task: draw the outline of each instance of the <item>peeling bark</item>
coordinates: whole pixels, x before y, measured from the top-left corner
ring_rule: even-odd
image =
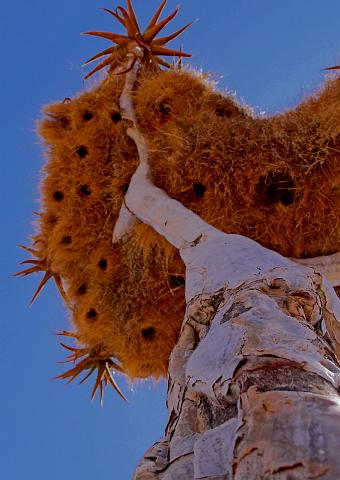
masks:
[[[340,478],[339,442],[340,424],[340,399],[338,394],[340,366],[336,352],[339,348],[335,336],[327,327],[332,320],[332,331],[339,330],[340,306],[337,297],[323,283],[319,274],[292,265],[291,268],[273,268],[254,281],[246,280],[234,288],[226,288],[212,296],[197,295],[188,304],[180,338],[171,356],[169,368],[168,402],[169,418],[165,437],[153,448],[162,450],[162,456],[146,454],[135,474],[134,479],[186,479],[235,479],[239,480],[266,479],[309,479],[319,478],[336,480]],[[332,303],[334,309],[331,320],[329,307]]]
[[[324,256],[305,259],[291,259],[300,264],[311,266],[315,268],[328,279],[333,286],[340,286],[340,252],[336,252],[338,253]]]
[[[225,234],[213,228],[178,202],[170,198],[152,183],[147,157],[146,143],[135,125],[128,133],[135,140],[141,156],[141,163],[131,181],[125,200],[126,204],[114,232],[114,241],[123,240],[131,228],[131,219],[127,221],[126,211],[151,226],[177,247],[186,267],[186,311],[180,336],[170,358],[167,402],[169,418],[164,437],[146,452],[134,475],[134,480],[202,480],[323,479],[336,480],[340,478],[339,436],[340,432],[340,302],[329,282],[313,267],[295,263],[245,237]],[[138,67],[127,76],[137,76]]]

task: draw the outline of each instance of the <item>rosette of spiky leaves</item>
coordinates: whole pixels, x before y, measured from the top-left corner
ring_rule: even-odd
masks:
[[[191,57],[191,54],[186,53],[181,50],[175,50],[164,47],[166,44],[178,36],[192,24],[191,22],[172,34],[159,38],[155,38],[159,33],[178,13],[180,7],[177,7],[173,13],[161,21],[157,22],[168,0],[163,0],[143,33],[142,34],[132,5],[131,0],[127,0],[127,10],[123,7],[119,6],[114,10],[104,8],[103,10],[110,14],[123,25],[127,32],[127,35],[123,35],[109,32],[94,31],[84,32],[84,34],[98,36],[110,40],[116,45],[105,49],[88,60],[85,65],[103,56],[107,57],[85,76],[85,80],[96,72],[113,63],[116,58],[116,51],[123,48],[128,48],[129,44],[133,43],[137,44],[142,48],[144,53],[142,63],[148,67],[159,68],[159,64],[169,69],[170,65],[160,57],[164,56],[179,57]],[[133,58],[125,69],[116,73],[125,73],[133,67],[136,58]]]
[[[118,386],[112,375],[111,371],[116,371],[120,373],[124,373],[122,368],[113,358],[102,352],[100,347],[96,348],[78,348],[67,345],[60,341],[61,346],[70,352],[71,352],[66,358],[65,363],[71,362],[75,364],[72,368],[56,377],[58,379],[66,379],[68,384],[70,383],[83,374],[86,374],[78,383],[82,384],[93,374],[97,375],[91,395],[91,400],[93,400],[98,390],[100,394],[100,402],[103,404],[104,389],[110,384],[123,400],[127,400]],[[76,335],[68,331],[64,331],[57,334],[60,336],[69,337],[77,339]]]
[[[66,304],[70,306],[66,293],[63,287],[61,278],[59,274],[53,272],[49,267],[48,262],[46,258],[42,259],[29,259],[24,261],[19,264],[24,265],[31,265],[31,266],[23,270],[16,273],[15,276],[19,276],[24,277],[31,274],[38,272],[44,272],[44,275],[35,292],[30,302],[32,304],[48,281],[53,278],[60,293]],[[18,246],[38,258],[39,253],[37,250],[21,245]]]

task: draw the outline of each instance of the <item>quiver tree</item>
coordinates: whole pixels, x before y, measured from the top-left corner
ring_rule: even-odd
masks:
[[[290,457],[273,463],[274,436],[271,454],[244,431],[254,422],[249,405],[260,405],[265,395],[269,413],[273,404],[300,393],[278,393],[280,389],[312,395],[311,419],[323,401],[318,395],[337,395],[337,338],[336,299],[334,292],[311,267],[295,265],[286,256],[314,263],[313,257],[319,256],[335,286],[338,281],[340,240],[339,221],[339,165],[338,154],[340,109],[337,100],[340,84],[338,78],[327,83],[322,91],[293,110],[272,118],[256,118],[250,110],[218,92],[205,76],[174,66],[167,71],[159,69],[166,64],[158,55],[186,55],[163,46],[177,35],[155,39],[160,30],[173,16],[159,22],[164,1],[144,33],[140,32],[130,1],[127,10],[122,7],[109,12],[127,28],[127,35],[92,32],[118,43],[91,59],[107,56],[91,73],[108,65],[110,74],[91,90],[71,100],[47,106],[39,130],[49,151],[42,184],[42,207],[32,248],[32,266],[21,273],[46,272],[36,294],[53,276],[73,316],[73,331],[62,333],[77,340],[77,347],[66,346],[74,368],[60,376],[72,380],[85,371],[85,378],[97,371],[93,394],[109,383],[119,391],[111,372],[116,370],[133,378],[166,375],[171,350],[169,403],[170,421],[160,455],[152,452],[138,470],[137,479],[160,471],[159,478],[178,478],[181,465],[187,461],[182,478],[225,478],[233,473],[239,476],[252,456],[266,475],[277,475],[286,468],[310,469],[310,456],[292,463]],[[219,459],[206,461],[193,448],[203,448],[206,434],[223,425],[227,428],[230,441],[219,457],[227,471],[205,473],[202,466],[218,465]],[[196,358],[210,343],[213,355],[210,364]],[[215,338],[229,340],[217,351]],[[267,422],[280,425],[280,416]],[[304,449],[302,440],[292,450]],[[136,128],[127,132],[132,120]],[[176,456],[179,467],[171,467]],[[112,231],[115,227],[115,241],[112,245]],[[324,462],[329,470],[329,456]]]

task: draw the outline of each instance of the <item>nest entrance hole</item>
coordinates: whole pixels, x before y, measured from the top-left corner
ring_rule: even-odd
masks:
[[[122,119],[121,113],[117,111],[111,113],[111,118],[114,123],[117,123],[121,121]]]
[[[97,311],[93,308],[91,308],[87,313],[86,315],[87,319],[93,320],[94,319],[97,317]]]
[[[86,146],[82,145],[78,147],[76,151],[77,155],[81,158],[85,158],[88,154],[88,150]]]
[[[85,111],[82,116],[83,120],[87,122],[88,121],[90,121],[93,117],[93,113],[90,111]]]
[[[61,241],[62,244],[67,245],[71,244],[72,242],[72,237],[68,235],[67,235],[63,236],[63,237]]]
[[[193,189],[197,197],[202,198],[203,198],[206,191],[206,189],[205,185],[200,182],[195,182],[193,185]]]
[[[87,286],[85,283],[83,284],[78,288],[77,293],[79,295],[83,295],[87,293]]]
[[[260,202],[266,206],[273,206],[276,204],[280,203],[286,206],[293,204],[295,200],[295,184],[294,182],[287,172],[270,172],[266,175],[261,177],[260,178],[255,190]]]
[[[161,114],[165,116],[169,116],[171,112],[171,106],[170,106],[168,101],[162,101],[159,105],[159,111]]]
[[[144,339],[152,341],[155,337],[156,333],[156,328],[152,326],[144,328],[143,328],[141,332]]]
[[[85,185],[81,185],[79,189],[79,193],[83,196],[87,196],[91,195],[92,192],[90,188],[87,184],[83,184]]]
[[[98,265],[101,270],[106,270],[107,268],[107,260],[103,258],[99,260]]]
[[[63,192],[60,191],[56,191],[53,193],[53,197],[55,201],[60,202],[64,199],[64,195]]]
[[[234,113],[229,106],[224,105],[220,105],[216,107],[215,112],[216,116],[225,118],[229,118],[233,116]]]
[[[169,285],[171,289],[176,289],[176,288],[185,286],[185,279],[183,276],[177,275],[170,275],[168,278]]]

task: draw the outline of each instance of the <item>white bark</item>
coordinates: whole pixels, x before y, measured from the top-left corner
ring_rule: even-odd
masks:
[[[330,255],[316,257],[312,258],[304,259],[291,259],[303,265],[311,266],[317,269],[320,273],[324,275],[333,286],[340,286],[340,252]]]
[[[170,362],[168,395],[169,421],[164,438],[146,453],[134,476],[134,480],[155,479],[163,480],[216,479],[296,479],[319,478],[337,480],[340,476],[340,463],[338,455],[340,426],[340,402],[338,394],[340,369],[335,353],[339,348],[336,338],[339,334],[340,309],[338,299],[320,275],[299,266],[271,268],[230,288],[230,284],[213,294],[197,295],[188,305],[179,342],[172,353]]]
[[[242,236],[225,234],[217,230],[153,185],[147,160],[146,142],[135,127],[129,132],[139,148],[141,163],[132,179],[126,197],[125,213],[120,218],[113,234],[116,242],[130,231],[132,212],[142,221],[150,225],[178,249],[186,267],[186,312],[179,340],[171,356],[169,368],[168,398],[169,420],[164,437],[146,453],[134,475],[135,480],[307,479],[307,478],[340,479],[339,437],[340,431],[340,402],[338,391],[340,384],[340,302],[328,281],[312,267],[298,264]]]

